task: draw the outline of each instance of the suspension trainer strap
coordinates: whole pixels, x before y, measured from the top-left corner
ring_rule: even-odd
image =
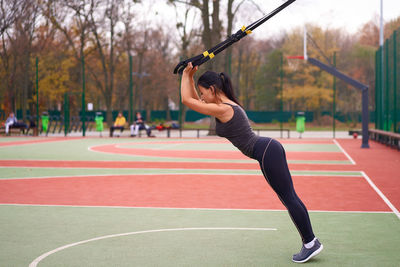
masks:
[[[189,62],[192,62],[193,67],[198,66],[202,64],[215,57],[216,55],[224,50],[250,33],[259,26],[274,16],[288,6],[296,0],[288,0],[280,6],[271,12],[248,26],[244,26],[238,31],[229,37],[224,41],[220,43],[212,48],[203,52],[203,53],[191,58],[184,60],[177,64],[174,70],[174,74],[181,74],[186,67]]]

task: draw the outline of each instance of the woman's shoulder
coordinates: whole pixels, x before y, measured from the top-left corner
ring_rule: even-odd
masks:
[[[239,105],[236,103],[232,101],[228,101],[230,102],[227,101],[225,102],[222,103],[222,104],[234,107],[238,107]]]

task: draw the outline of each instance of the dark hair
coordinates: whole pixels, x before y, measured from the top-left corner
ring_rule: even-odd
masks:
[[[212,85],[214,87],[216,91],[221,91],[231,100],[237,104],[240,105],[235,95],[231,81],[228,75],[227,74],[222,72],[218,74],[218,73],[211,71],[206,71],[206,72],[202,74],[199,78],[197,82],[197,86],[201,86],[207,89],[210,89]]]

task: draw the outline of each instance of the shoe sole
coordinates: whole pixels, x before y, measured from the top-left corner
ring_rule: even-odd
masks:
[[[293,262],[298,263],[304,263],[311,259],[313,257],[318,255],[323,249],[323,245],[321,244],[320,248],[319,248],[315,251],[308,257],[305,259],[301,261],[296,261],[292,259]]]

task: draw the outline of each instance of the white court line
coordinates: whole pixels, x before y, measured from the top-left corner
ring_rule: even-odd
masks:
[[[177,143],[175,144],[167,144],[161,145],[158,147],[154,148],[150,148],[150,150],[163,150],[172,148],[182,146],[182,143]]]
[[[400,213],[396,208],[389,200],[379,189],[373,182],[366,174],[366,173],[362,171],[362,174],[366,180],[370,185],[382,199],[389,207],[398,218],[400,219]]]
[[[36,258],[34,261],[29,264],[29,267],[36,267],[38,263],[50,255],[71,247],[95,241],[111,238],[131,235],[142,234],[162,232],[183,231],[209,230],[228,230],[251,231],[276,231],[276,228],[246,228],[224,227],[204,227],[200,228],[182,228],[162,229],[148,230],[142,231],[132,232],[117,234],[102,236],[69,244],[64,246],[59,247],[55,249],[45,253]]]
[[[185,175],[195,175],[224,176],[222,175],[228,176],[226,175],[233,176],[259,176],[263,174],[259,174],[233,173],[210,173],[188,172],[184,172],[180,173],[176,172],[178,173],[143,173],[121,174],[99,174],[81,175],[77,175],[55,176],[57,175],[49,176],[32,177],[10,178],[0,178],[0,181],[5,180],[15,180],[44,179],[73,178],[81,177],[84,178],[88,178],[93,177],[91,178],[102,177],[110,177],[137,176],[162,176]],[[363,177],[361,176],[343,176],[346,177]],[[296,176],[309,176],[307,175],[293,175]]]
[[[180,146],[184,145],[181,143],[171,143],[169,144],[159,145],[158,147],[150,148],[139,148],[139,149],[157,150],[163,150]],[[133,146],[136,145],[146,145],[142,143],[140,144],[119,144],[114,147],[122,149],[138,148]],[[134,147],[127,147],[126,147],[126,145],[129,145]],[[150,142],[149,144],[151,144]]]
[[[342,153],[344,153],[346,156],[350,161],[353,165],[356,165],[356,163],[351,157],[343,148],[336,140],[337,139],[333,139],[333,142],[338,146]]]
[[[251,209],[229,208],[193,208],[171,207],[142,207],[136,206],[138,207],[132,206],[104,206],[82,205],[68,205],[46,204],[32,204],[10,203],[0,203],[0,206],[5,206],[28,207],[54,207],[77,208],[94,208],[127,209],[148,209],[171,210],[183,210],[206,211],[233,211],[266,212],[287,212],[287,209]],[[358,213],[363,214],[361,213],[372,214],[393,214],[393,211],[358,211],[354,210],[350,211],[346,211],[338,210],[339,211],[331,210],[310,210],[309,208],[308,212],[317,213]]]
[[[85,178],[110,177],[139,176],[162,176],[185,175],[192,175],[225,176],[262,176],[261,172],[259,173],[238,173],[206,172],[198,172],[193,170],[193,172],[158,172],[154,173],[150,172],[139,173],[121,174],[116,173],[114,174],[91,174],[81,175],[77,174],[65,175],[40,176],[26,177],[0,178],[0,181],[5,180],[23,180],[48,179],[71,178],[75,178],[80,177]],[[292,173],[291,175],[294,177],[337,177],[360,178],[364,176],[360,173],[359,175],[355,174],[343,174],[325,173],[327,174],[320,173],[316,174],[298,173]],[[146,169],[139,169],[142,170],[148,170]]]
[[[93,149],[93,148],[99,146],[103,146],[101,145],[96,145],[88,147],[88,151],[96,153],[101,153],[111,155],[124,156],[129,157],[133,157],[144,158],[149,159],[150,162],[154,162],[154,159],[162,159],[158,161],[155,162],[177,162],[177,160],[179,160],[178,162],[197,162],[201,161],[205,163],[209,162],[224,163],[244,163],[253,162],[253,160],[249,158],[250,159],[239,159],[235,160],[221,159],[212,159],[196,158],[174,157],[171,158],[154,155],[149,156],[137,154],[126,154],[113,152],[99,151]],[[144,161],[147,162],[149,161]]]

